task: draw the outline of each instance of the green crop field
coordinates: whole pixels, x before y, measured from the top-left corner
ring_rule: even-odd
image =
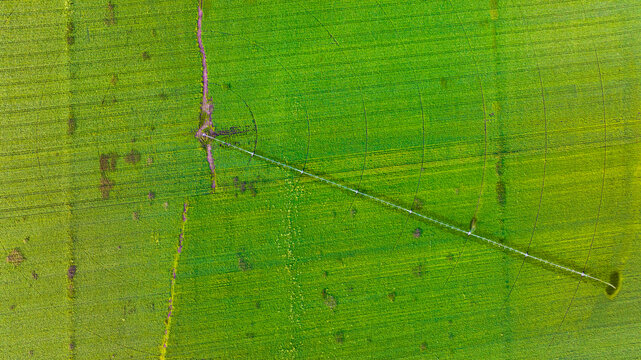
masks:
[[[632,359],[641,357],[641,4],[635,0],[344,1],[170,0],[0,0],[0,340],[0,359],[404,359]]]

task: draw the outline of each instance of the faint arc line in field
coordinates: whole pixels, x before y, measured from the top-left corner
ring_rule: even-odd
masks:
[[[475,234],[431,217],[429,217],[398,205],[346,186],[340,184],[311,173],[261,155],[203,133],[203,136],[215,141],[222,145],[236,150],[278,166],[285,169],[290,170],[299,174],[308,176],[317,180],[341,189],[370,199],[390,207],[413,215],[439,226],[467,236],[472,237],[499,248],[507,252],[522,256],[536,262],[547,265],[556,269],[585,278],[593,280],[597,282],[616,289],[616,287],[610,283],[598,278],[585,273],[570,268],[544,259],[500,243],[483,236]]]
[[[467,42],[469,52],[474,64],[476,71],[476,76],[479,85],[482,103],[484,127],[484,139],[483,162],[481,181],[477,202],[470,226],[470,233],[474,231],[475,224],[481,204],[485,183],[485,179],[487,163],[487,150],[488,146],[487,127],[487,111],[485,95],[481,78],[479,66],[474,54],[470,39],[468,35],[465,27],[460,17],[456,11],[455,13],[456,17],[462,30]],[[457,268],[467,243],[467,238],[460,248],[456,261],[447,278],[444,285],[446,285]],[[446,0],[446,1],[454,10],[451,0]]]
[[[417,90],[420,108],[422,133],[421,138],[421,161],[419,169],[419,172],[416,189],[413,198],[412,204],[409,209],[413,211],[416,207],[421,208],[416,204],[419,202],[418,195],[421,185],[422,175],[424,171],[425,149],[425,113],[422,98],[420,87],[420,82],[416,74],[417,72],[414,66],[410,66],[416,82],[416,86]],[[394,22],[388,16],[380,2],[377,0],[376,4],[387,19],[397,35],[399,35],[398,30]],[[403,229],[401,229],[394,246],[395,249],[403,233]],[[408,214],[403,225],[404,228],[409,221],[410,215]],[[406,44],[401,42],[402,45],[406,53],[409,53]]]
[[[255,41],[249,39],[242,35],[242,34],[219,31],[211,31],[214,33],[226,36],[235,37],[239,37],[251,45],[264,52],[267,54],[268,58],[272,59],[285,71],[292,81],[292,85],[295,81],[295,78],[290,70],[269,50]],[[306,150],[303,169],[305,169],[305,167],[309,158],[309,152],[311,140],[311,128],[308,109],[305,101],[301,100],[302,106],[304,110],[307,124],[307,139]],[[243,101],[250,112],[254,123],[256,132],[258,132],[256,120],[254,115],[247,102],[243,98],[236,94]],[[306,98],[300,88],[297,88],[298,96],[302,99],[306,99]],[[254,151],[257,147],[257,136],[254,142]]]
[[[596,43],[592,37],[592,47],[594,51],[601,93],[602,108],[603,138],[603,162],[601,188],[599,202],[597,210],[593,234],[590,243],[588,252],[584,263],[583,270],[587,267],[593,247],[594,241],[598,228],[599,221],[603,200],[603,195],[605,187],[607,158],[607,123],[606,110],[605,95],[603,83],[603,78]],[[559,329],[562,327],[567,317],[575,299],[582,282],[580,278],[575,288],[574,292],[566,309],[559,325]],[[587,19],[585,4],[583,0],[580,3],[582,8],[583,20]],[[556,339],[555,337],[548,345],[548,349],[552,346]]]
[[[363,161],[358,183],[357,188],[361,188],[364,173],[366,166],[368,150],[369,136],[368,126],[367,111],[364,99],[362,78],[358,78],[359,85],[359,89],[361,97],[361,101],[363,109],[363,117],[365,129]],[[310,11],[303,5],[301,3],[301,7],[305,10],[305,12],[309,15],[325,30],[335,45],[340,49],[341,53],[345,52],[344,51],[339,42],[333,34],[329,30],[326,25],[322,22]],[[356,72],[352,61],[345,57],[347,61],[354,76],[356,76]],[[355,197],[350,204],[349,209],[353,209]]]
[[[421,185],[422,175],[424,171],[425,149],[425,113],[420,88],[417,83],[417,89],[419,100],[421,116],[422,136],[421,162],[419,170],[419,174],[416,187],[415,192],[410,210],[413,210],[418,207],[416,206],[418,201],[418,195]],[[394,249],[395,249],[403,232],[402,228],[394,245]],[[405,227],[409,221],[410,215],[408,214],[402,227]]]
[[[541,184],[536,215],[526,251],[529,251],[532,244],[537,227],[541,211],[543,195],[545,187],[546,174],[547,168],[548,140],[548,121],[545,94],[540,67],[539,58],[537,52],[530,44],[531,49],[534,55],[539,82],[544,124],[544,147],[543,164]],[[523,259],[514,281],[511,286],[503,303],[507,303],[520,277],[525,261],[525,259]],[[522,23],[525,23],[521,5],[518,7]],[[528,32],[529,43],[533,42],[532,41],[530,33]]]
[[[603,79],[598,54],[596,47],[594,45],[594,52],[599,78],[601,93],[602,104],[603,134],[603,163],[601,187],[600,196],[596,216],[593,234],[592,235],[588,251],[583,268],[585,270],[589,261],[597,231],[603,202],[603,195],[605,187],[607,158],[607,120],[606,115],[605,94],[603,86]],[[577,294],[582,281],[579,279],[575,288],[575,290],[561,321],[558,328],[561,328],[569,313]],[[553,344],[554,339],[549,343],[548,348]],[[615,289],[617,287],[611,286]]]

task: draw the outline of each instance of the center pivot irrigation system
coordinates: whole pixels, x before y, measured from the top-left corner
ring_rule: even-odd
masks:
[[[530,254],[503,244],[491,239],[473,233],[473,230],[464,230],[452,225],[424,215],[390,202],[373,196],[363,192],[340,184],[286,164],[252,152],[204,133],[199,134],[224,146],[241,152],[260,159],[283,168],[312,178],[343,190],[349,192],[359,195],[400,211],[405,212],[441,227],[449,229],[457,233],[475,238],[501,249],[509,253],[513,253],[525,258],[551,267],[573,275],[589,279],[607,286],[616,289],[615,285],[591,275],[585,273],[585,271],[579,271],[567,267]]]

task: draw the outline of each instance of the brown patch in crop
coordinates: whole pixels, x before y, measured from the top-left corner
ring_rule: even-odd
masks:
[[[413,210],[414,210],[418,211],[423,209],[424,203],[425,202],[421,199],[417,197],[414,201],[413,204]]]
[[[104,172],[105,171],[112,171],[116,170],[117,160],[119,156],[119,155],[114,152],[110,152],[112,153],[105,154],[101,154],[100,157],[100,170]]]
[[[490,0],[490,15],[492,20],[498,20],[499,16],[498,5],[498,0]]]
[[[251,195],[255,197],[257,194],[257,190],[255,185],[257,181],[240,181],[238,177],[237,176],[233,178],[234,187],[242,194],[247,193],[245,192],[249,191]],[[236,196],[238,195],[237,193]]]
[[[108,199],[110,192],[115,184],[114,181],[108,178],[106,173],[109,171],[115,171],[119,155],[114,152],[107,154],[101,154],[99,162],[100,166],[101,174],[100,186],[99,186],[101,193],[103,199]]]
[[[68,269],[67,276],[69,280],[73,280],[74,277],[76,273],[77,267],[76,269],[76,265],[70,265]]]
[[[424,275],[424,271],[422,265],[418,265],[412,269],[412,272],[415,277],[421,277]]]
[[[396,292],[389,292],[387,296],[389,301],[392,302],[394,302],[396,298]]]
[[[242,254],[237,254],[238,260],[238,268],[242,271],[244,272],[252,269],[252,266]]]
[[[105,95],[102,100],[101,102],[101,106],[107,106],[112,105],[118,102],[118,100],[112,95]]]
[[[116,24],[115,10],[115,6],[110,0],[107,5],[106,12],[106,16],[104,20],[107,26],[111,26]]]
[[[124,158],[126,163],[132,164],[136,164],[141,160],[141,156],[140,152],[134,149],[133,149],[128,153],[126,154]]]
[[[506,203],[506,189],[504,181],[502,179],[496,182],[496,197],[498,204],[504,207],[505,207]]]
[[[103,199],[108,199],[110,194],[110,192],[115,184],[115,182],[103,176],[101,179],[100,184],[100,188],[101,194]]]
[[[137,312],[137,308],[135,304],[133,302],[129,301],[127,303],[123,305],[123,313],[122,311],[123,318],[136,313]]]
[[[72,135],[75,133],[76,129],[76,120],[72,113],[68,119],[67,126],[68,124],[67,131],[67,135]]]
[[[24,256],[19,248],[15,248],[7,255],[6,260],[6,262],[15,266],[16,267],[26,260]]]
[[[150,54],[146,51],[142,52],[141,54],[143,61],[151,60],[149,59],[151,58]]]
[[[335,297],[329,294],[328,295],[327,289],[323,289],[321,293],[321,295],[324,300],[325,305],[332,310],[336,309],[337,303]]]
[[[69,22],[67,23],[66,36],[66,40],[68,45],[73,45],[75,42],[75,38],[73,34],[74,30],[74,26],[73,22]]]

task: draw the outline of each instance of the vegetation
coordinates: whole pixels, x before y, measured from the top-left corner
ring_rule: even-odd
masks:
[[[638,357],[641,308],[640,256],[641,106],[639,61],[641,4],[633,0],[556,2],[498,1],[239,1],[16,0],[0,2],[0,250],[6,261],[0,265],[0,351],[6,359],[388,358],[565,358],[624,359]],[[199,129],[209,136],[529,254],[614,284],[616,289],[509,253],[474,238],[227,146],[197,134]],[[202,57],[197,38],[199,6],[202,10],[202,43],[206,58],[208,87],[204,94]],[[213,103],[212,124],[208,123],[209,100]]]

